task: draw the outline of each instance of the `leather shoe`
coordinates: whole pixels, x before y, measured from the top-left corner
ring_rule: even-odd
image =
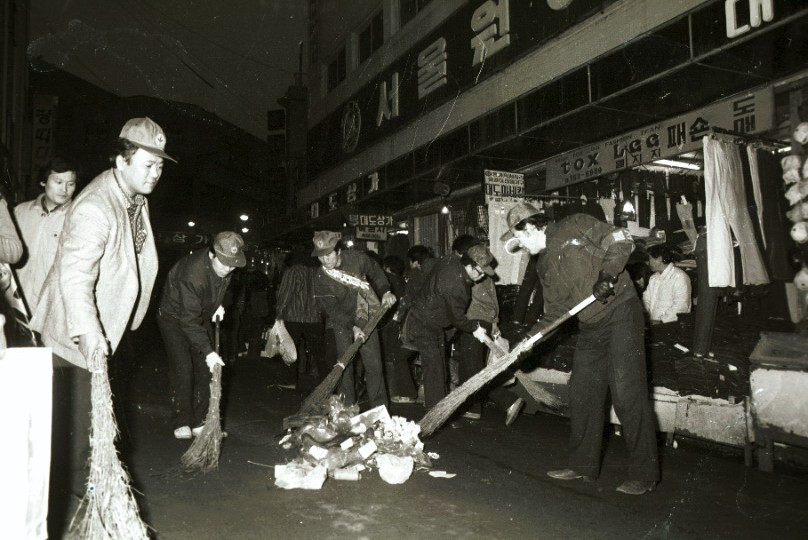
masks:
[[[615,491],[630,495],[641,495],[654,490],[656,486],[656,482],[650,481],[628,480],[617,487]]]
[[[564,469],[560,470],[554,470],[547,473],[548,476],[554,479],[567,481],[570,480],[582,479],[586,482],[592,482],[595,480],[593,478],[579,473],[571,469]]]
[[[525,405],[525,401],[521,398],[517,398],[507,409],[506,414],[505,425],[510,426],[518,417],[522,410]]]

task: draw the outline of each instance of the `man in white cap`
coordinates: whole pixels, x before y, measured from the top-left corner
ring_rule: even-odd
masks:
[[[360,340],[364,342],[359,351],[365,371],[366,389],[370,408],[382,405],[389,406],[384,377],[379,337],[377,331],[365,336],[363,329],[369,319],[383,306],[386,310],[396,303],[396,297],[390,290],[389,282],[382,268],[368,256],[360,251],[343,249],[340,233],[329,231],[317,231],[314,235],[312,256],[318,258],[321,264],[315,277],[313,290],[316,301],[326,318],[326,328],[333,330],[338,358],[348,349],[353,341]],[[354,383],[354,362],[343,373],[339,390],[348,405],[356,403],[356,389]]]
[[[630,277],[623,269],[633,249],[633,239],[626,229],[616,228],[585,214],[573,214],[553,224],[531,204],[519,203],[507,213],[508,230],[500,240],[517,243],[533,255],[541,253],[536,269],[543,289],[546,316],[534,325],[529,333],[534,335],[591,294],[599,301],[580,312],[578,336],[569,386],[569,409],[571,424],[569,468],[549,471],[547,475],[558,480],[591,480],[599,476],[607,393],[610,393],[617,415],[621,422],[630,457],[627,480],[616,489],[624,494],[640,495],[653,490],[659,478],[659,473],[654,418],[648,397],[643,308]]]
[[[162,128],[149,118],[134,118],[125,123],[119,135],[111,167],[92,180],[74,200],[66,217],[55,259],[41,292],[31,323],[32,328],[40,333],[44,344],[54,350],[54,411],[71,411],[72,418],[54,418],[54,432],[61,432],[66,422],[69,441],[53,440],[62,453],[69,452],[72,472],[70,490],[83,495],[88,455],[91,402],[91,372],[115,352],[127,327],[138,329],[147,311],[158,267],[158,259],[145,196],[153,192],[161,176],[164,159],[175,160],[165,153],[166,138]]]
[[[245,245],[241,236],[234,232],[226,231],[217,234],[210,248],[195,251],[179,260],[169,272],[164,287],[157,319],[168,357],[169,377],[173,390],[172,401],[174,412],[174,436],[178,439],[188,439],[201,433],[208,408],[210,376],[215,365],[225,365],[213,344],[213,332],[211,323],[224,317],[223,299],[234,270],[246,266]]]

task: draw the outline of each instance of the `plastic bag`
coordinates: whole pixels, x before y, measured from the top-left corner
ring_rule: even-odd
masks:
[[[286,329],[283,320],[276,320],[274,325],[270,328],[265,348],[265,356],[272,357],[280,355],[286,364],[290,365],[297,360],[297,350],[294,342]]]

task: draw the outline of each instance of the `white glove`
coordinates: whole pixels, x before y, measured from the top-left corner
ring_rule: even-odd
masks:
[[[485,329],[481,326],[477,326],[479,327],[473,332],[473,336],[479,341],[483,343],[485,343],[485,338],[487,337],[487,333]]]
[[[224,317],[225,313],[224,307],[220,305],[216,310],[213,315],[211,319],[212,322],[216,322],[217,318],[221,321]]]
[[[206,356],[205,361],[211,373],[213,373],[214,367],[217,364],[223,367],[224,363],[220,355],[215,352],[211,352]]]
[[[364,342],[366,340],[366,336],[362,330],[362,329],[357,326],[354,326],[353,329],[354,341],[360,341]]]
[[[389,309],[391,307],[396,303],[397,299],[395,295],[391,291],[387,291],[383,296],[381,300],[381,303],[384,307]]]

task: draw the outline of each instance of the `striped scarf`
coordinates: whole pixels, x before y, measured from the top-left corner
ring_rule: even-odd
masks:
[[[323,267],[325,274],[336,281],[352,289],[357,291],[357,301],[356,320],[368,321],[371,315],[376,313],[380,307],[380,301],[368,282],[345,271],[335,269],[329,270]]]

